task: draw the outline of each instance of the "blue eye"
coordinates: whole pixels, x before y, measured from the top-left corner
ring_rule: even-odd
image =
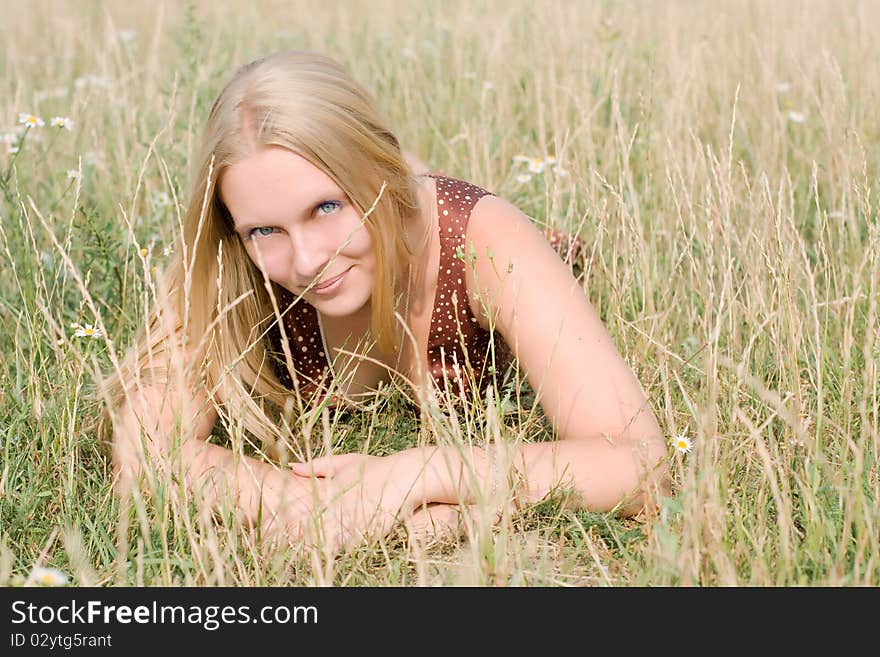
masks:
[[[261,231],[266,230],[273,231],[274,229],[270,227],[258,227],[251,229],[248,233],[248,238],[252,238],[255,231]],[[262,232],[258,234],[261,236],[267,236],[272,233],[262,233]]]
[[[341,205],[340,201],[331,200],[320,202],[320,204],[315,208],[320,212],[318,213],[323,215],[330,214],[333,210],[338,209]],[[332,209],[325,211],[321,212],[322,209],[328,207]]]
[[[324,216],[331,214],[336,210],[342,207],[342,202],[335,200],[325,200],[314,206],[313,214]],[[245,239],[253,239],[255,231],[260,231],[256,236],[265,237],[271,235],[275,229],[268,226],[261,226],[249,230]]]

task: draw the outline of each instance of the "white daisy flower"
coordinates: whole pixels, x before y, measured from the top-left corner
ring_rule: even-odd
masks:
[[[24,126],[32,128],[37,127],[42,127],[45,125],[44,121],[40,118],[34,115],[27,113],[19,113],[19,123]]]
[[[171,203],[170,197],[167,193],[163,191],[164,192],[157,192],[153,193],[152,198],[152,203],[154,207],[159,208],[163,208],[168,207]]]
[[[524,173],[516,176],[516,181],[521,184],[524,184],[529,182],[532,178],[533,177],[529,174]]]
[[[531,158],[528,162],[528,170],[532,173],[538,174],[543,173],[545,166],[544,161],[538,158]]]
[[[52,118],[50,124],[54,127],[61,127],[67,129],[68,131],[72,130],[73,122],[70,118],[57,116]]]
[[[80,173],[79,170],[75,169],[68,169],[66,173],[66,177],[69,179],[76,179],[80,177]]]
[[[8,133],[4,133],[0,139],[3,143],[10,144],[14,145],[19,141],[20,133],[10,132]]]
[[[7,153],[11,154],[15,154],[19,152],[19,150],[20,150],[18,146],[11,146],[11,145],[7,147]]]
[[[84,337],[99,338],[103,335],[100,330],[89,324],[87,324],[78,328],[77,328],[74,334],[74,337]]]
[[[795,111],[788,111],[788,120],[794,123],[801,124],[805,122],[805,114],[801,112]]]
[[[693,445],[692,441],[684,434],[680,434],[673,439],[673,445],[677,453],[689,453],[692,451]]]
[[[548,155],[548,156],[544,158],[544,163],[547,165],[553,165],[557,162],[557,158],[556,157],[552,155]]]
[[[163,249],[162,253],[164,257],[168,257],[169,256],[174,252],[173,245],[169,242]]]
[[[31,572],[29,576],[30,580],[44,586],[62,586],[68,583],[69,579],[67,575],[58,569],[43,567],[35,567]]]

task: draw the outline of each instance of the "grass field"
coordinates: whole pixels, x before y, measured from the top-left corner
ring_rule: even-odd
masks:
[[[880,161],[880,35],[880,5],[873,2],[790,1],[452,2],[61,2],[4,0],[0,30],[0,460],[0,585],[31,583],[34,566],[59,568],[74,585],[542,585],[859,586],[880,584],[880,380],[878,165]],[[537,222],[580,233],[594,257],[577,265],[585,290],[646,390],[666,435],[692,440],[692,452],[669,451],[676,488],[655,517],[636,520],[567,509],[557,497],[503,518],[497,526],[478,521],[461,541],[422,545],[400,532],[340,557],[260,549],[229,515],[219,524],[172,494],[135,508],[121,507],[110,491],[109,463],[90,429],[100,409],[88,401],[98,372],[108,372],[110,348],[124,352],[145,315],[153,277],[164,267],[187,196],[190,161],[212,101],[235,67],[280,47],[316,50],[341,60],[372,91],[405,147],[437,169],[487,188],[515,203]],[[381,453],[431,438],[393,397],[380,410],[334,418],[328,438],[344,447]],[[528,407],[528,386],[502,424],[510,440],[546,440],[547,426]],[[525,182],[517,154],[558,160]],[[72,325],[100,322],[105,336],[77,336]],[[22,133],[21,112],[44,121]],[[486,430],[478,417],[467,428]]]

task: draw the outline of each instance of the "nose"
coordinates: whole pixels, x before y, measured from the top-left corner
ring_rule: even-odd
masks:
[[[291,261],[293,269],[293,281],[299,288],[306,288],[314,282],[318,282],[319,278],[326,267],[333,253],[328,250],[327,246],[319,235],[312,234],[306,230],[293,230],[290,234],[292,253]]]

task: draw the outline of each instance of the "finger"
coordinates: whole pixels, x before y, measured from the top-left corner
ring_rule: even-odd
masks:
[[[332,522],[326,533],[328,539],[332,541],[333,548],[338,552],[349,552],[386,536],[396,522],[396,516],[380,508],[376,508],[371,513],[359,505],[355,507],[344,510],[335,517],[336,521]]]
[[[338,554],[345,548],[347,528],[351,523],[345,518],[346,512],[343,506],[337,502],[314,508],[308,517],[304,519],[301,525],[304,547],[309,550],[316,550],[321,553],[327,553]]]
[[[330,552],[335,554],[339,552],[341,548],[342,523],[337,509],[327,509],[322,512],[312,514],[301,523],[301,539],[305,548],[309,550],[316,550],[322,553]]]
[[[419,509],[410,516],[404,523],[407,533],[410,537],[425,540],[435,540],[456,539],[460,537],[463,531],[461,511],[459,505],[439,504],[433,504]],[[470,514],[470,508],[466,511]]]
[[[339,454],[319,457],[300,463],[294,463],[290,464],[292,471],[302,476],[331,477],[349,464],[354,460],[361,460],[362,456],[358,454]]]
[[[324,515],[315,525],[314,535],[316,544],[323,550],[328,550],[336,555],[349,551],[358,545],[362,539],[362,533],[351,519],[341,515]]]
[[[324,476],[324,468],[319,464],[315,464],[315,461],[306,461],[308,462],[296,463],[291,463],[289,466],[291,471],[296,475],[304,477]]]
[[[290,468],[296,474],[302,476],[309,476],[324,477],[331,476],[337,468],[334,460],[340,457],[334,456],[327,457],[318,457],[314,459],[300,463],[291,463]]]

